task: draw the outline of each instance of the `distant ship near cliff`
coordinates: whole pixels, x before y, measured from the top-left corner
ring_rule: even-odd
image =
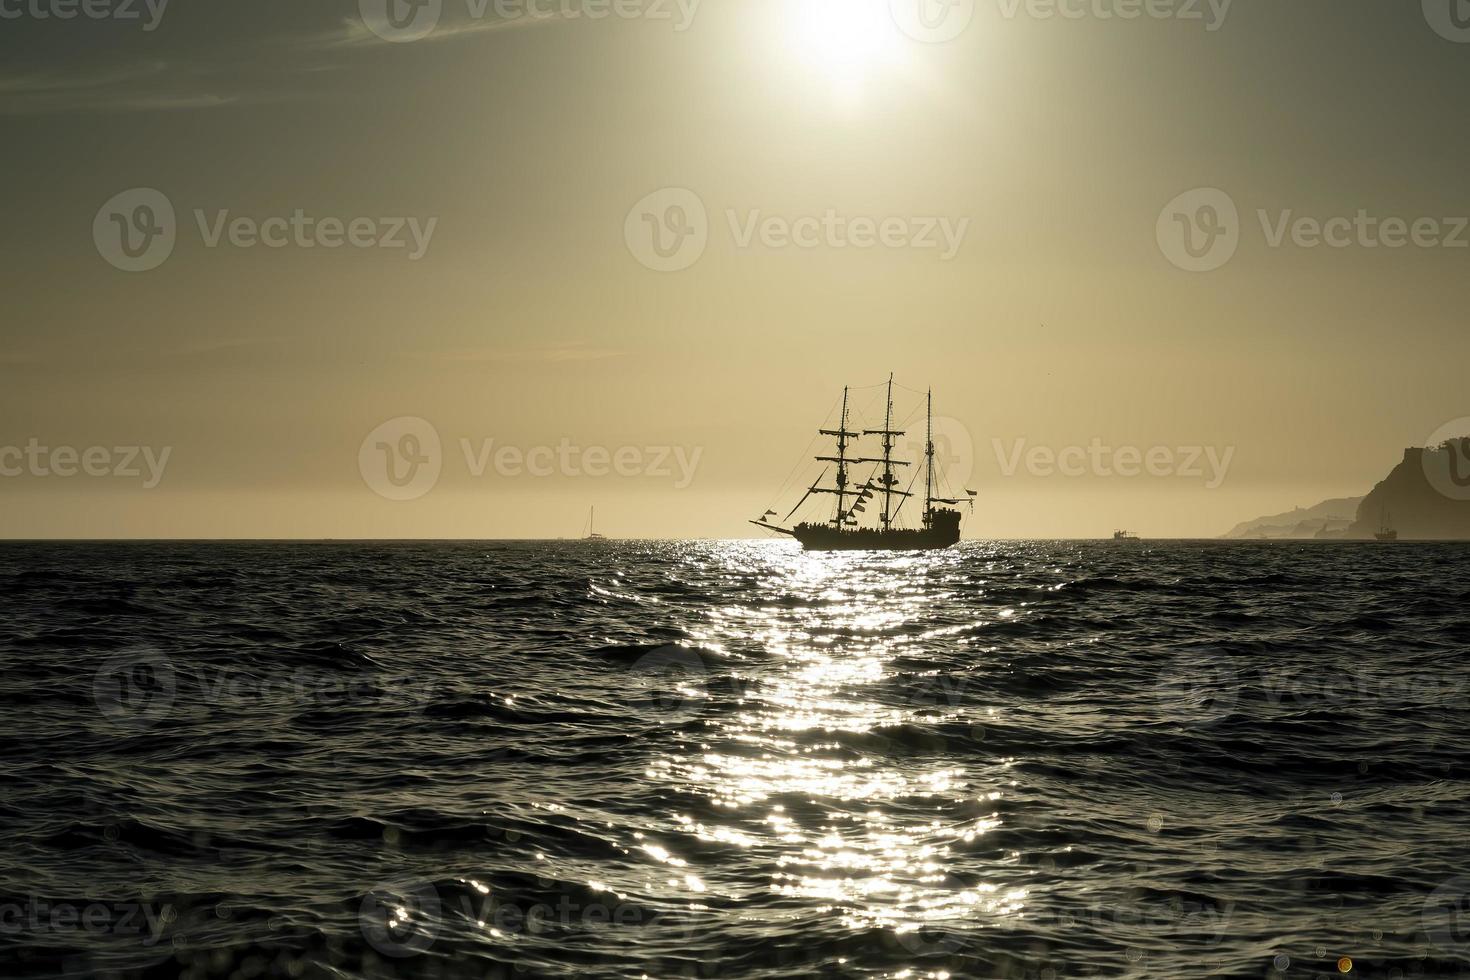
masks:
[[[1228,538],[1253,539],[1428,540],[1470,540],[1470,437],[1461,437],[1434,446],[1405,448],[1400,462],[1364,496],[1332,499],[1312,507],[1242,522],[1224,536]]]
[[[1470,438],[1459,438],[1437,446],[1405,448],[1402,461],[1369,492],[1358,509],[1356,519],[1344,537],[1369,539],[1388,529],[1395,532],[1398,539],[1417,540],[1470,540]]]

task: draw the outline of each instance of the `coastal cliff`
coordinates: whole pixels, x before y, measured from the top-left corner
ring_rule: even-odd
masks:
[[[1470,438],[1461,438],[1434,447],[1405,449],[1403,460],[1363,498],[1354,521],[1344,536],[1350,538],[1371,538],[1383,525],[1397,531],[1402,540],[1470,540]]]
[[[1238,524],[1223,536],[1230,539],[1307,539],[1327,537],[1341,537],[1354,521],[1363,498],[1358,497],[1328,499],[1309,508],[1297,507],[1291,511],[1258,518]]]
[[[1402,540],[1470,540],[1470,436],[1426,448],[1406,447],[1401,462],[1365,496],[1337,498],[1304,508],[1242,522],[1223,536],[1232,539],[1370,539],[1383,527],[1394,529]]]

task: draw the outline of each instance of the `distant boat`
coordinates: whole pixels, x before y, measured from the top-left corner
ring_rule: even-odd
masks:
[[[595,532],[594,528],[595,516],[595,505],[589,509],[589,517],[586,530],[585,540],[606,540],[605,536]]]
[[[1381,509],[1380,526],[1377,532],[1375,532],[1375,539],[1381,542],[1392,542],[1398,540],[1398,531],[1391,526],[1389,514],[1385,504]]]
[[[787,521],[814,494],[835,496],[833,515],[825,521],[807,521],[788,528],[772,522],[774,510],[749,523],[796,538],[806,551],[865,550],[935,550],[950,547],[960,539],[961,512],[954,508],[963,503],[973,504],[974,491],[966,490],[963,498],[936,497],[932,411],[932,391],[926,398],[926,422],[924,506],[919,528],[896,526],[905,503],[917,494],[911,492],[918,474],[910,480],[908,489],[901,489],[894,469],[914,462],[894,458],[895,439],[906,434],[893,428],[892,375],[888,381],[884,423],[882,429],[849,430],[848,389],[844,389],[837,429],[820,429],[819,433],[836,439],[836,456],[815,456],[816,461],[836,464],[835,480],[831,486],[823,486],[828,470],[823,472],[786,516]],[[879,437],[882,451],[867,457],[850,451],[850,444],[864,436]],[[862,484],[849,479],[850,467],[872,463],[874,469]],[[877,526],[862,526],[862,517],[870,504],[882,503],[873,516]]]
[[[1125,530],[1115,530],[1113,536],[1113,540],[1118,541],[1136,541],[1140,540],[1138,533]]]

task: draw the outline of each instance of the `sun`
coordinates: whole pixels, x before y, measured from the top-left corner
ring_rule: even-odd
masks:
[[[865,84],[900,62],[905,49],[902,36],[890,13],[888,0],[786,0],[782,16],[789,19],[789,37],[794,56],[801,67],[830,84],[838,96],[848,98],[860,95]]]

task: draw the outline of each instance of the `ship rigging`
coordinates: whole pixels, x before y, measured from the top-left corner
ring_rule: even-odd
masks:
[[[789,528],[770,522],[776,512],[768,510],[751,524],[796,538],[806,550],[929,550],[949,547],[960,539],[961,512],[953,508],[963,503],[973,506],[974,490],[964,490],[965,497],[937,497],[932,404],[932,390],[926,393],[926,425],[923,458],[924,482],[923,511],[919,528],[900,527],[898,521],[906,504],[917,495],[913,491],[917,473],[902,490],[896,471],[913,463],[895,456],[896,440],[907,433],[893,426],[893,380],[890,374],[885,391],[883,428],[850,429],[849,388],[844,387],[836,429],[819,429],[819,435],[835,439],[836,455],[817,455],[816,462],[829,464],[782,520],[787,521],[814,495],[831,495],[836,503],[830,520],[801,522]],[[853,442],[877,437],[877,455],[853,454]],[[875,470],[860,485],[851,481],[851,467],[872,464]],[[880,503],[875,526],[864,526],[862,520],[870,504]],[[835,473],[831,486],[824,483],[835,465]]]

